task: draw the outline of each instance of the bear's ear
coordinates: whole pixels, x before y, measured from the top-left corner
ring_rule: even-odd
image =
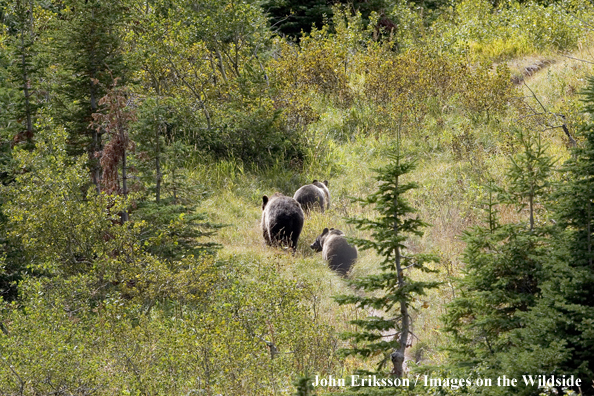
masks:
[[[328,233],[329,231],[329,229],[328,228],[324,228],[323,233],[322,231],[322,235],[324,235]]]
[[[263,210],[267,204],[269,200],[269,199],[265,194],[262,198],[263,202],[262,207]]]
[[[329,184],[328,185],[328,180],[324,180],[324,182],[323,182],[326,186],[327,188]]]
[[[311,184],[314,184],[318,182],[318,180],[316,179],[314,179]]]

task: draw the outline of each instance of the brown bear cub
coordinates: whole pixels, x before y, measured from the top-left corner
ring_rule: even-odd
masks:
[[[320,236],[317,237],[314,243],[309,246],[316,252],[322,251],[322,258],[329,261],[329,267],[343,276],[346,276],[348,272],[356,260],[358,255],[356,247],[349,245],[342,231],[331,228],[332,229],[325,228]]]
[[[268,246],[288,246],[296,251],[298,239],[303,227],[304,221],[304,214],[299,203],[292,198],[283,195],[279,193],[276,193],[269,198],[265,194],[263,198],[262,211],[263,209],[261,224],[264,238]]]
[[[328,182],[327,180],[322,183],[316,180],[311,183],[313,184],[304,185],[295,192],[293,199],[300,203],[303,209],[308,212],[316,207],[320,209],[323,214],[325,209],[329,209],[330,203],[330,193],[328,187]]]

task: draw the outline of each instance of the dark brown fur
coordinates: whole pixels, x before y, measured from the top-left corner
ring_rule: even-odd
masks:
[[[262,210],[263,209],[261,224],[264,238],[268,246],[288,246],[295,251],[297,247],[298,240],[303,227],[304,219],[303,211],[299,203],[292,198],[283,195],[279,193],[276,193],[269,198],[265,195],[263,198]]]

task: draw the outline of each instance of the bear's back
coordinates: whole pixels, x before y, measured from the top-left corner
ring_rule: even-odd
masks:
[[[315,206],[319,207],[323,213],[326,205],[326,199],[324,191],[312,183],[301,187],[294,193],[293,199],[299,203],[303,209],[307,211],[312,210]]]
[[[287,220],[299,219],[303,220],[303,212],[299,203],[292,198],[277,193],[271,197],[264,211],[269,221],[277,222]]]
[[[297,247],[298,239],[303,227],[304,219],[304,214],[299,203],[292,198],[283,195],[279,193],[275,193],[271,198],[263,196],[263,209],[261,227],[262,225],[263,237],[268,245],[280,245],[284,244],[289,246],[295,251]]]
[[[323,246],[322,255],[323,259],[328,260],[330,268],[344,275],[346,275],[356,260],[358,255],[356,248],[348,243],[343,233],[338,230],[331,230],[326,236],[323,242]]]

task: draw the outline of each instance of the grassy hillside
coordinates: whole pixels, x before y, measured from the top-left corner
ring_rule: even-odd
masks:
[[[443,318],[466,289],[461,284],[468,260],[462,235],[473,227],[484,225],[489,182],[504,191],[514,182],[508,177],[511,158],[521,152],[518,132],[540,135],[558,170],[572,156],[570,134],[580,147],[587,144],[588,115],[581,95],[593,73],[594,43],[587,22],[594,12],[590,3],[578,1],[531,3],[464,1],[429,11],[405,2],[390,2],[381,17],[397,22],[398,30],[380,32],[379,15],[371,12],[368,26],[350,9],[334,8],[334,19],[296,41],[274,35],[259,4],[206,2],[195,8],[176,2],[151,5],[131,2],[118,18],[91,22],[113,26],[97,37],[73,35],[88,24],[86,3],[59,10],[40,3],[31,9],[36,24],[26,25],[26,9],[10,8],[3,23],[0,99],[8,110],[0,115],[2,142],[0,269],[0,395],[49,394],[103,395],[120,394],[291,395],[300,376],[331,375],[343,379],[358,370],[375,370],[380,357],[344,357],[340,350],[352,345],[339,334],[359,331],[351,321],[384,312],[336,303],[335,295],[361,294],[308,247],[325,227],[336,227],[352,238],[371,238],[346,220],[378,216],[353,199],[367,197],[378,189],[375,170],[387,164],[397,139],[404,157],[416,162],[416,169],[404,178],[420,185],[407,196],[420,218],[430,224],[422,236],[405,241],[410,253],[430,253],[439,257],[428,274],[406,269],[412,279],[442,282],[440,287],[411,301],[413,339],[406,355],[407,375],[456,373],[452,334],[446,331]],[[265,245],[260,225],[262,197],[279,192],[289,196],[315,179],[329,181],[331,209],[307,214],[296,253]],[[56,48],[81,62],[92,37],[105,55],[101,73],[88,91],[88,68],[70,66]],[[529,215],[525,199],[497,205],[501,224],[526,224]],[[381,256],[362,249],[348,278],[359,279],[379,273]],[[549,202],[536,200],[536,225],[543,229],[557,221]],[[19,82],[26,70],[35,96],[26,96]],[[549,183],[568,181],[567,171],[552,173]],[[347,393],[349,389],[321,387],[316,394]],[[488,369],[479,362],[467,370],[474,375]],[[446,387],[433,394],[465,394]],[[17,40],[29,28],[31,43]],[[31,117],[35,128],[24,128]],[[100,113],[111,121],[100,123]]]
[[[246,255],[273,262],[279,276],[312,283],[321,321],[332,326],[338,332],[352,330],[347,321],[369,313],[346,309],[333,302],[332,295],[354,293],[338,275],[329,269],[320,254],[316,254],[308,247],[325,227],[335,227],[354,237],[368,237],[344,222],[346,218],[368,216],[351,198],[368,196],[376,188],[373,169],[386,164],[386,152],[393,138],[382,136],[360,136],[341,142],[329,138],[331,132],[344,129],[345,111],[331,107],[318,110],[323,114],[320,121],[308,127],[325,149],[323,156],[303,165],[304,172],[276,168],[256,174],[245,171],[233,162],[218,162],[213,176],[213,167],[193,170],[190,175],[198,180],[214,180],[207,186],[213,193],[198,206],[214,221],[228,225],[218,233],[216,240],[224,246],[220,254],[224,257]],[[518,120],[511,111],[496,122],[469,123],[467,135],[453,136],[468,121],[451,115],[436,115],[442,121],[430,120],[426,123],[426,135],[422,138],[410,136],[403,137],[404,151],[417,160],[417,169],[407,177],[421,186],[410,198],[420,217],[431,223],[423,238],[409,241],[410,251],[438,253],[442,261],[434,266],[440,272],[427,278],[442,281],[443,286],[415,304],[419,309],[414,318],[414,332],[422,342],[422,354],[413,348],[409,359],[438,366],[447,363],[447,355],[442,351],[448,340],[441,330],[440,318],[445,312],[445,306],[456,294],[455,279],[461,275],[464,244],[459,238],[465,229],[482,223],[482,204],[487,180],[492,179],[505,183],[505,172],[510,163],[509,157],[515,150],[513,139],[508,131]],[[581,105],[579,93],[592,71],[591,64],[573,58],[588,60],[590,50],[586,41],[582,50],[572,53],[571,58],[560,55],[529,56],[507,60],[513,75],[521,76],[522,81],[513,88],[513,95],[526,97],[526,101],[537,108],[539,100],[551,113],[562,109],[577,117]],[[332,196],[332,208],[323,214],[317,212],[307,215],[296,256],[264,245],[260,225],[262,195],[278,192],[289,195],[315,178],[329,179]],[[569,143],[561,128],[542,130],[542,136],[550,146],[549,151],[560,163],[567,159]],[[377,272],[379,258],[370,252],[360,252],[359,259],[350,276],[355,278]],[[502,222],[526,221],[526,212],[507,206],[500,208]],[[582,120],[573,117],[572,133]],[[547,218],[544,213],[538,220],[545,223]],[[349,108],[346,112],[361,111]]]

